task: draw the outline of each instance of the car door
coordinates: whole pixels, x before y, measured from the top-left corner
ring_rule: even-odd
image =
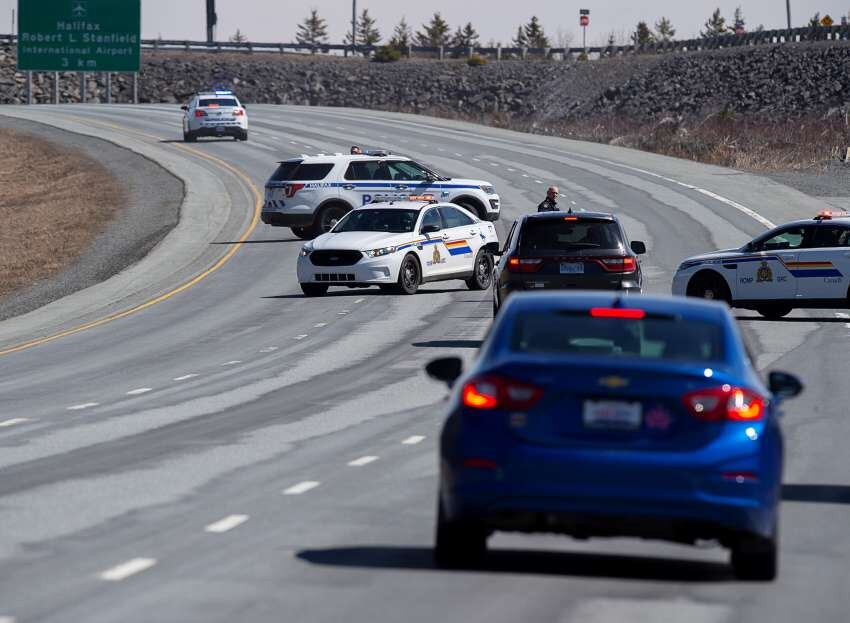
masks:
[[[774,300],[793,300],[797,294],[797,280],[789,266],[793,267],[798,261],[801,248],[808,233],[805,226],[796,225],[779,228],[767,236],[751,243],[749,252],[736,261],[737,291],[736,299],[747,301]]]
[[[387,164],[390,170],[394,184],[393,190],[410,195],[424,195],[428,194],[433,195],[436,200],[440,200],[440,189],[439,185],[431,175],[422,167],[416,163],[411,161],[388,161]]]
[[[372,186],[372,179],[378,167],[378,161],[352,161],[347,167],[340,186],[340,197],[354,208],[358,208],[371,203],[377,193]]]
[[[801,250],[797,263],[791,266],[792,273],[797,276],[797,298],[809,300],[826,299],[846,299],[848,292],[848,279],[850,279],[850,227],[838,224],[822,223],[812,227],[813,234]]]
[[[445,243],[448,238],[448,233],[445,229],[439,210],[435,207],[430,207],[425,210],[421,218],[418,231],[420,235],[418,244],[414,247],[419,257],[423,273],[423,278],[427,279],[440,276],[452,272],[450,261],[450,255]],[[438,230],[428,232],[424,231],[430,227],[438,227]]]
[[[473,271],[475,258],[483,243],[479,224],[459,209],[452,206],[440,206],[439,208],[448,238],[445,243],[449,256],[448,264],[452,273]]]

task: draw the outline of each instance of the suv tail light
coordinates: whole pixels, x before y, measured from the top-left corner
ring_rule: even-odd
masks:
[[[207,115],[206,111],[196,109],[194,115],[197,118],[206,117]]]
[[[305,187],[305,184],[287,184],[284,189],[285,197],[287,198],[291,198],[301,190]]]
[[[624,273],[630,273],[635,272],[637,265],[635,258],[631,256],[617,256],[619,257],[601,258],[596,258],[597,263],[607,272]]]
[[[235,117],[242,116],[245,114],[243,109],[237,109],[233,111],[233,116]]]
[[[538,258],[525,258],[525,259],[514,257],[508,259],[507,267],[508,271],[514,273],[534,273],[539,271],[543,265],[543,260]]]
[[[696,418],[706,421],[756,421],[763,418],[765,409],[765,401],[763,397],[746,389],[726,385],[698,390],[686,394],[683,399],[685,405]]]
[[[481,410],[507,410],[526,411],[535,405],[543,395],[543,390],[533,385],[497,375],[487,375],[471,379],[465,384],[462,390],[462,401],[465,406]]]

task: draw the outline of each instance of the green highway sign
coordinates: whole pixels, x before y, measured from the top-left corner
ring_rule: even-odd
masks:
[[[18,0],[18,70],[39,71],[138,72],[140,64],[141,0]]]

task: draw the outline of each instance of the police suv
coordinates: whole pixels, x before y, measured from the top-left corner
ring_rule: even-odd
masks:
[[[680,265],[674,277],[672,289],[674,294],[724,300],[734,307],[754,309],[767,318],[778,318],[787,315],[793,308],[847,308],[850,303],[850,214],[824,211],[813,219],[792,222],[773,229],[738,249],[719,251],[689,258]]]
[[[463,279],[471,290],[484,290],[490,286],[493,269],[492,253],[498,250],[498,238],[493,224],[482,220],[458,205],[436,201],[432,196],[412,196],[400,201],[380,201],[353,210],[342,216],[330,231],[305,244],[298,259],[297,274],[303,293],[308,296],[321,296],[332,286],[356,287],[379,286],[382,290],[404,294],[414,294],[423,282]]]
[[[308,239],[329,231],[340,218],[352,209],[370,204],[377,195],[404,200],[409,195],[432,195],[440,201],[450,202],[462,207],[482,220],[496,221],[500,213],[500,199],[492,184],[484,181],[446,178],[408,158],[381,151],[360,155],[306,155],[281,162],[266,184],[264,205],[261,217],[265,224],[290,227],[297,236]]]
[[[248,141],[248,123],[246,111],[232,91],[224,90],[201,92],[194,95],[188,104],[181,107],[184,112],[182,124],[184,141],[193,142],[199,137],[230,136],[237,140]]]

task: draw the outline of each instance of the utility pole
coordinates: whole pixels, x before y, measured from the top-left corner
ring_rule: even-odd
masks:
[[[357,13],[357,0],[352,0],[352,27],[351,34],[352,40],[352,56],[356,55],[356,35]]]
[[[207,33],[207,43],[213,43],[215,39],[215,27],[217,24],[217,15],[215,9],[215,0],[206,0],[206,11]]]
[[[787,25],[787,27],[789,30],[792,28],[791,17],[791,11],[790,0],[786,0]]]

